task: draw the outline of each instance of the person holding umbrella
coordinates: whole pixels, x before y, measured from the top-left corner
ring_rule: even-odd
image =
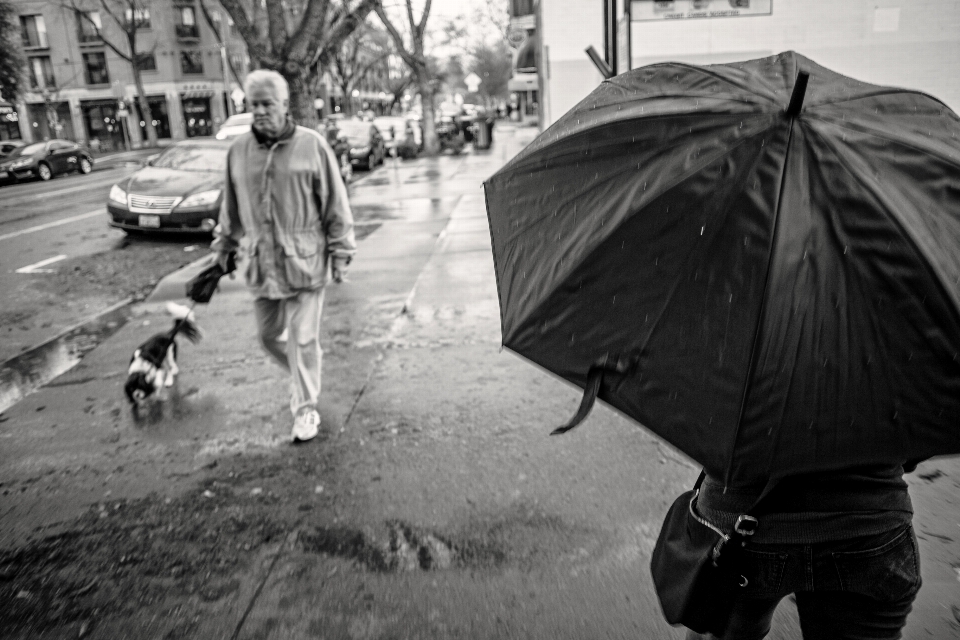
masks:
[[[295,125],[288,114],[289,92],[287,83],[279,73],[266,70],[252,71],[245,80],[246,99],[255,119],[250,132],[238,137],[228,151],[223,203],[213,245],[223,272],[229,272],[229,261],[244,234],[249,239],[250,253],[245,275],[253,296],[260,341],[267,354],[291,374],[290,407],[294,417],[292,438],[295,443],[315,438],[321,421],[317,406],[321,385],[322,350],[319,338],[320,321],[328,270],[334,282],[342,282],[356,248],[352,214],[335,155],[326,140],[313,130]]]
[[[804,638],[899,638],[921,583],[911,501],[902,474],[932,456],[960,454],[960,198],[960,118],[940,100],[918,91],[877,86],[849,78],[790,51],[766,58],[705,67],[668,61],[609,78],[485,182],[504,346],[584,390],[580,412],[556,434],[575,428],[598,397],[696,461],[704,470],[696,486],[671,506],[650,562],[652,576],[666,621],[691,628],[690,638],[758,639],[767,635],[777,603],[795,593]]]

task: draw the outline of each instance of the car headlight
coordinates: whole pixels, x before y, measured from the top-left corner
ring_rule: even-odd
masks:
[[[215,204],[222,190],[216,189],[207,191],[195,193],[189,196],[182,201],[178,208],[197,207]]]
[[[355,147],[351,149],[351,153],[352,152],[359,155],[364,155],[369,153],[372,147],[368,146],[364,146],[362,147]]]
[[[33,159],[25,159],[14,162],[11,166],[11,168],[14,169],[20,168],[28,166],[33,163]]]
[[[127,203],[127,195],[125,191],[117,185],[113,185],[110,191],[109,196],[109,200],[126,205]]]

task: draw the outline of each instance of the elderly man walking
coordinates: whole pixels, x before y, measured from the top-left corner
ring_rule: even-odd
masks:
[[[294,443],[316,437],[320,422],[317,403],[321,387],[322,351],[319,340],[320,321],[327,275],[340,284],[355,250],[352,214],[335,155],[325,139],[315,131],[294,125],[288,114],[288,85],[279,73],[258,69],[247,76],[245,83],[246,99],[254,117],[252,131],[237,138],[228,151],[224,198],[213,245],[224,268],[244,235],[249,239],[250,254],[246,272],[247,283],[253,293],[260,341],[266,352],[292,375],[290,407],[294,417],[292,436]],[[286,330],[286,341],[280,340]]]

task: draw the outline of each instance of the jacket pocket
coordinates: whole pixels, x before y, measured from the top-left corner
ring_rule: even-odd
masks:
[[[323,238],[317,230],[302,230],[291,233],[289,241],[283,245],[285,275],[287,282],[291,289],[312,289],[324,284],[325,276],[325,257],[323,249]]]
[[[259,250],[257,244],[252,244],[249,251],[248,262],[245,272],[245,277],[248,285],[254,287],[262,286],[264,282],[264,276],[260,264]]]
[[[863,550],[840,552],[832,552],[842,590],[861,594],[883,602],[894,602],[913,596],[918,592],[921,582],[919,570],[918,551],[916,540],[911,526],[906,526],[891,540],[879,546]]]

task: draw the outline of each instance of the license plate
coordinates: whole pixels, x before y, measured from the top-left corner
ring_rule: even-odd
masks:
[[[156,215],[140,215],[138,220],[138,224],[140,227],[155,228],[160,228],[160,217]]]

